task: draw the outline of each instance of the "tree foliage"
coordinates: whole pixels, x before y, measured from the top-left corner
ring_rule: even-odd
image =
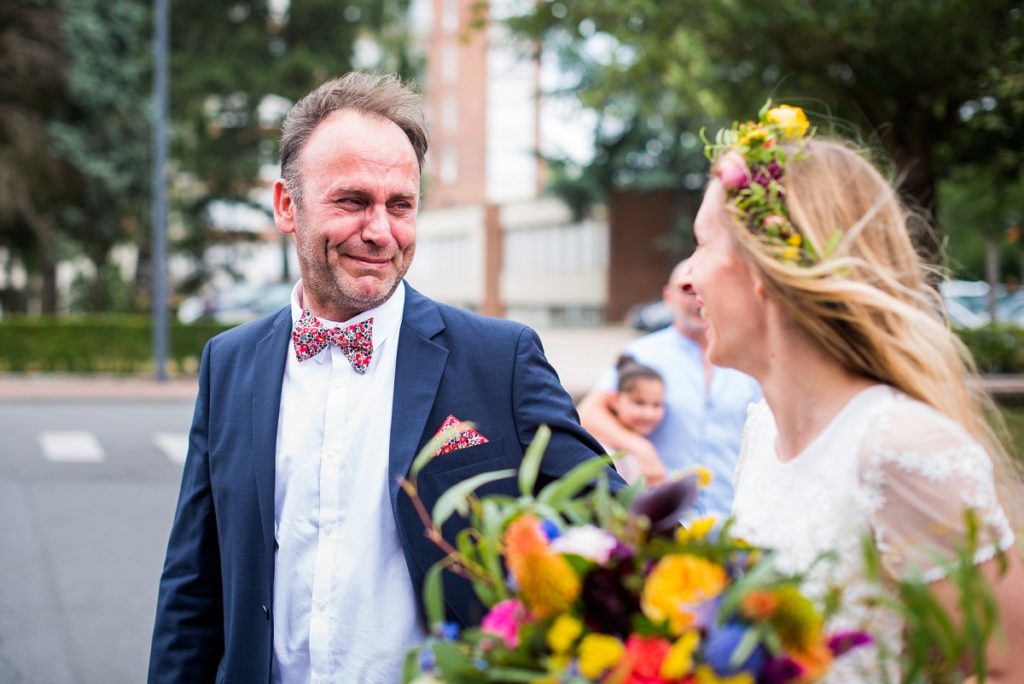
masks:
[[[749,118],[768,97],[801,105],[814,113],[853,123],[857,136],[882,148],[894,162],[905,194],[926,210],[934,206],[936,181],[963,163],[1019,168],[1024,130],[1024,23],[1021,2],[994,0],[978,3],[967,0],[780,0],[770,3],[753,0],[655,2],[651,0],[581,0],[574,2],[543,0],[509,22],[520,35],[553,46],[579,75],[577,90],[582,101],[605,117],[631,121],[643,115],[694,122]]]

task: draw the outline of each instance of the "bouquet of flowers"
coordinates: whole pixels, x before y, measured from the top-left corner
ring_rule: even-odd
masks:
[[[701,517],[679,524],[710,476],[700,469],[665,485],[645,491],[636,486],[612,493],[605,475],[608,461],[597,457],[534,493],[540,461],[550,434],[544,427],[524,456],[518,475],[520,496],[476,496],[473,492],[488,481],[517,475],[512,471],[491,472],[463,482],[442,496],[429,516],[417,496],[416,476],[436,449],[432,442],[422,451],[403,486],[424,520],[428,534],[447,554],[427,575],[424,598],[433,635],[406,657],[403,682],[415,684],[490,682],[601,682],[607,684],[813,682],[828,672],[834,659],[871,641],[863,632],[828,633],[825,624],[842,599],[837,587],[817,605],[803,590],[804,576],[778,572],[768,551],[752,547],[732,534],[729,522]],[[453,571],[467,577],[489,611],[480,625],[460,631],[445,620],[440,572]],[[451,546],[440,535],[440,527],[455,512],[467,517],[470,523]]]

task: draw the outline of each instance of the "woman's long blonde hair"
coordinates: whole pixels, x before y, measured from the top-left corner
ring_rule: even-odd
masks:
[[[941,297],[928,281],[939,269],[926,265],[915,250],[910,228],[922,222],[902,204],[892,185],[858,149],[846,142],[817,138],[806,143],[802,157],[787,164],[782,182],[791,219],[820,255],[833,234],[838,230],[843,238],[831,256],[812,266],[795,267],[778,259],[740,219],[731,222],[739,247],[774,299],[785,307],[794,322],[850,372],[893,386],[961,424],[991,454],[1001,488],[1000,497],[1018,528],[1022,519],[1020,504],[1018,467],[1010,457],[990,419],[1001,425],[991,399],[982,391],[972,357],[946,320]]]

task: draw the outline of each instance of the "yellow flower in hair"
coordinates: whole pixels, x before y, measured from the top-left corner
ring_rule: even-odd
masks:
[[[802,243],[802,236],[798,234],[794,234],[789,236],[786,241],[789,246],[795,247],[799,248]]]
[[[562,614],[557,618],[548,631],[547,636],[547,642],[554,652],[560,654],[569,651],[576,640],[583,632],[583,625],[579,620],[569,615]]]
[[[667,621],[672,632],[678,634],[695,623],[696,617],[694,612],[700,603],[713,598],[722,592],[728,582],[725,570],[721,566],[696,556],[681,554],[671,554],[662,558],[647,577],[641,597],[641,608],[647,618],[656,622]]]
[[[687,631],[670,648],[661,666],[660,674],[662,678],[672,680],[681,678],[693,669],[693,654],[699,645],[700,641],[699,633],[695,631]]]
[[[769,132],[765,127],[758,123],[750,124],[748,129],[738,138],[738,144],[745,146],[751,146],[755,143],[763,143],[769,138]]]
[[[586,635],[580,644],[578,665],[580,674],[589,679],[596,679],[606,671],[620,662],[625,652],[622,642],[612,636],[596,633]]]
[[[799,261],[800,255],[800,251],[798,247],[788,246],[782,250],[782,260],[788,262],[795,262]]]
[[[784,138],[791,139],[798,139],[804,136],[809,128],[809,122],[802,108],[786,105],[780,105],[770,109],[765,115],[765,121],[780,128]]]
[[[506,531],[504,539],[508,566],[520,589],[521,597],[537,618],[543,618],[567,611],[579,594],[581,587],[579,578],[565,558],[550,549],[538,519],[531,515],[524,515],[511,523]]]

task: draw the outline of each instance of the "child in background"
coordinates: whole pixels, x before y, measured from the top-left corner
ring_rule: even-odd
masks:
[[[629,354],[623,354],[616,364],[618,376],[617,390],[610,402],[610,408],[622,426],[642,436],[647,436],[660,424],[665,414],[665,386],[663,377],[651,367],[641,364]],[[660,462],[642,463],[633,454],[627,454],[615,461],[616,468],[621,476],[631,484],[643,476],[648,484],[655,484],[665,480],[664,468]],[[606,448],[613,452],[623,448],[616,444],[605,444]]]

